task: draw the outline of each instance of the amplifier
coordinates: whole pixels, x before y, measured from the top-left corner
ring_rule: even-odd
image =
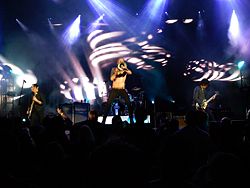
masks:
[[[76,102],[72,103],[65,103],[61,105],[61,107],[64,112],[70,119],[73,123],[74,124],[79,122],[84,121],[88,119],[88,114],[90,110],[90,105],[89,103],[85,103]]]

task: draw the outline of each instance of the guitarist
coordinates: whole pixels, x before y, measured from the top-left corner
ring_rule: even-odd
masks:
[[[204,111],[208,113],[209,119],[211,121],[215,121],[214,115],[213,114],[210,108],[211,105],[210,104],[207,100],[210,99],[214,100],[216,96],[217,95],[213,95],[214,93],[210,87],[209,88],[209,83],[208,79],[203,79],[199,84],[199,85],[194,88],[193,97],[193,108],[194,106],[196,110],[200,110]]]
[[[38,84],[32,84],[31,90],[32,92],[32,94],[29,107],[27,111],[28,118],[30,119],[30,123],[31,127],[37,126],[41,126],[44,115],[44,111],[45,101],[43,95],[39,92],[39,88]]]

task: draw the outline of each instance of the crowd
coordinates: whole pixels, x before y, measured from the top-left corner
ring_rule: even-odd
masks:
[[[61,188],[68,187],[84,187],[88,188],[105,187],[133,187],[150,188],[173,187],[210,188],[231,186],[236,187],[249,187],[250,156],[250,138],[249,119],[237,123],[226,116],[217,122],[209,123],[207,114],[201,111],[195,111],[191,110],[185,114],[185,126],[180,127],[177,119],[167,119],[155,127],[143,124],[143,115],[139,112],[135,118],[139,120],[134,124],[129,124],[121,120],[120,116],[114,116],[111,125],[105,125],[97,121],[98,113],[94,110],[90,110],[88,120],[73,124],[62,112],[52,115],[47,115],[40,126],[31,126],[26,122],[21,121],[20,117],[2,117],[0,126],[1,162],[0,174],[2,187],[14,187],[37,188],[57,187]]]

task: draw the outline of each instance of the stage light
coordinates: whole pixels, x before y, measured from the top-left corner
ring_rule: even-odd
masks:
[[[204,21],[202,17],[200,10],[198,13],[198,17],[197,30],[200,38],[202,38],[204,34]]]
[[[48,18],[48,20],[49,26],[52,31],[54,30],[54,26],[51,21],[51,18]]]
[[[236,14],[235,10],[233,10],[230,23],[229,32],[228,30],[229,39],[233,41],[231,42],[235,42],[233,43],[237,42],[238,36],[239,38],[240,31],[238,19]]]
[[[150,40],[153,39],[153,35],[151,34],[150,34],[146,37]]]
[[[149,31],[155,27],[157,27],[162,19],[163,14],[167,4],[168,4],[168,0],[148,0],[146,5],[144,9],[140,15],[141,15],[140,20],[140,24],[144,31]],[[148,19],[145,19],[146,18]]]
[[[169,100],[173,103],[175,103],[175,100],[171,99]]]
[[[157,29],[157,33],[162,33],[164,31],[161,29]]]
[[[185,24],[187,24],[193,22],[193,19],[184,19],[183,22]]]
[[[16,21],[22,29],[23,31],[27,32],[28,30],[28,29],[22,22],[17,19],[16,20]]]
[[[239,61],[237,65],[239,67],[237,68],[241,70],[245,63],[245,61]]]
[[[173,24],[177,22],[179,20],[177,19],[170,19],[164,22],[168,24]]]
[[[66,30],[63,35],[64,41],[69,44],[71,45],[77,40],[80,35],[80,21],[81,15],[79,15],[75,20]]]
[[[150,102],[153,104],[155,104],[155,101],[153,100]]]

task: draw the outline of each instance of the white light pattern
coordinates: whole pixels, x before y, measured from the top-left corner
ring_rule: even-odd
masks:
[[[200,81],[205,78],[209,80],[209,81],[213,80],[222,81],[236,81],[240,80],[240,72],[237,68],[237,65],[233,64],[234,63],[219,64],[213,61],[214,62],[207,61],[203,59],[199,61],[196,60],[192,61],[191,61],[187,64],[186,68],[186,72],[184,72],[183,76],[191,76],[193,79],[193,81]]]
[[[88,77],[85,76],[81,78],[74,78],[71,80],[75,80],[77,79],[81,81],[81,83],[79,82],[74,82],[69,85],[67,81],[63,81],[65,82],[62,84],[60,84],[61,93],[68,99],[75,101],[81,102],[82,101],[91,101],[95,99],[96,99],[97,95],[96,95],[98,92],[98,97],[103,97],[107,96],[107,90],[105,82],[97,80],[97,78],[94,78],[93,83],[90,83]],[[97,92],[95,91],[97,88]]]
[[[91,39],[90,46],[92,49],[95,49],[99,42],[100,43],[102,41],[113,38],[118,37],[124,34],[125,33],[120,31],[118,32],[113,32],[102,34],[96,37],[92,40]]]
[[[90,33],[87,40],[92,50],[91,54],[89,56],[89,60],[93,66],[97,68],[99,66],[104,63],[110,63],[114,61],[114,58],[118,58],[123,57],[130,63],[135,64],[141,68],[145,70],[150,70],[155,68],[153,64],[149,67],[145,66],[148,64],[142,64],[137,65],[140,62],[145,62],[149,59],[154,60],[150,62],[158,63],[166,60],[172,56],[163,48],[158,46],[150,45],[147,40],[138,40],[141,38],[146,38],[141,36],[139,37],[131,37],[124,39],[126,32],[122,31],[118,31],[106,32],[104,30],[98,31],[98,32],[94,31]]]

